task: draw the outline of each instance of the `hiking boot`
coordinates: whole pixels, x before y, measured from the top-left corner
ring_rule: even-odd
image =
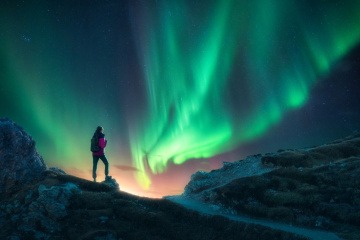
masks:
[[[108,181],[112,179],[112,177],[110,176],[106,176],[105,179],[105,181]]]
[[[93,182],[96,182],[96,178],[95,179],[94,177]]]

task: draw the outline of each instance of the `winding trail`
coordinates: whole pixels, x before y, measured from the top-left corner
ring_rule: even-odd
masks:
[[[319,240],[342,240],[335,233],[311,229],[302,227],[294,226],[289,224],[281,223],[253,218],[241,216],[229,213],[224,213],[220,211],[220,207],[215,205],[207,204],[182,196],[169,196],[165,198],[173,202],[181,205],[187,208],[204,214],[211,215],[217,215],[225,217],[231,220],[247,223],[260,225],[271,228],[304,236],[310,239]]]

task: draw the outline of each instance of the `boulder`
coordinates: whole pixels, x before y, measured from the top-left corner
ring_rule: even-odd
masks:
[[[40,178],[42,174],[47,168],[42,158],[38,153],[35,147],[35,142],[30,135],[29,135],[19,126],[11,120],[6,118],[0,118],[0,196],[17,191],[24,185]]]
[[[20,235],[25,235],[37,239],[49,239],[50,236],[61,231],[61,224],[58,222],[69,214],[67,209],[70,203],[70,198],[75,194],[81,192],[80,188],[74,184],[69,182],[59,186],[47,186],[40,184],[37,190],[38,197],[32,200],[31,203],[23,206],[21,211],[17,210],[15,203],[9,204],[10,210],[6,212],[10,216],[14,216],[16,212],[20,212],[18,219],[11,219],[12,223],[17,227],[17,233]]]
[[[105,181],[100,182],[103,184],[105,184],[115,190],[120,190],[120,187],[116,180],[110,176],[107,176],[105,180]]]

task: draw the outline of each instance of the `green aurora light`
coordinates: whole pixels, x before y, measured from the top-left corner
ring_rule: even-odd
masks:
[[[165,171],[169,162],[181,164],[190,159],[207,158],[228,151],[241,144],[259,138],[272,126],[280,122],[282,118],[288,111],[299,108],[305,104],[312,88],[321,76],[327,73],[333,64],[360,42],[360,28],[359,1],[312,3],[310,8],[300,1],[274,1],[258,0],[249,2],[228,0],[229,1],[207,1],[200,6],[193,6],[177,1],[158,1],[158,5],[144,3],[135,13],[134,35],[136,33],[138,56],[143,67],[142,75],[146,83],[148,105],[139,121],[134,124],[131,131],[131,148],[136,167],[141,170],[137,174],[137,178],[144,188],[148,188],[151,182],[146,169],[157,174]],[[229,104],[229,91],[236,100]],[[231,89],[234,85],[243,87]]]
[[[36,139],[38,148],[49,166],[55,165],[66,169],[76,168],[82,177],[91,176],[91,154],[89,150],[89,140],[98,123],[103,125],[109,141],[107,156],[111,164],[111,174],[119,178],[125,187],[133,183],[133,173],[143,189],[151,189],[152,174],[164,173],[169,167],[169,163],[182,164],[190,159],[207,158],[230,151],[244,144],[260,139],[276,125],[281,123],[286,114],[305,105],[314,87],[323,76],[360,42],[360,0],[327,1],[263,0],[244,1],[228,0],[180,1],[176,0],[138,1],[89,1],[85,4],[81,1],[66,2],[41,0],[35,1],[5,0],[0,2],[0,103],[0,117],[10,117],[22,126]],[[133,171],[118,171],[115,166],[130,166]],[[166,182],[166,177],[158,182]]]

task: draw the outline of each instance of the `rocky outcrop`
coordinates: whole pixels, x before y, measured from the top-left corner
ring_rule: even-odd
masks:
[[[108,186],[114,190],[120,190],[120,187],[116,180],[110,176],[106,177],[105,181],[100,182],[103,184],[104,184]]]
[[[3,213],[1,217],[0,227],[3,228],[10,225],[17,226],[12,232],[12,238],[16,239],[20,239],[20,236],[29,239],[49,239],[50,236],[56,236],[62,230],[59,221],[68,215],[67,207],[70,203],[70,199],[74,193],[80,193],[80,189],[73,183],[68,183],[58,186],[47,186],[40,184],[36,190],[28,190],[23,199],[19,199],[0,205],[0,209]]]
[[[194,198],[199,198],[200,201],[204,194],[204,193],[210,191],[214,188],[224,185],[238,178],[259,175],[273,170],[274,168],[270,166],[267,166],[261,163],[261,155],[253,155],[255,156],[250,156],[243,160],[234,162],[225,162],[222,168],[214,170],[210,172],[199,171],[192,175],[190,181],[185,188],[183,195],[188,195]]]
[[[0,197],[7,193],[11,193],[20,189],[23,185],[31,182],[41,177],[42,173],[46,170],[46,166],[41,156],[37,152],[35,146],[35,142],[30,135],[29,135],[19,126],[11,120],[6,118],[1,118],[0,121]]]

